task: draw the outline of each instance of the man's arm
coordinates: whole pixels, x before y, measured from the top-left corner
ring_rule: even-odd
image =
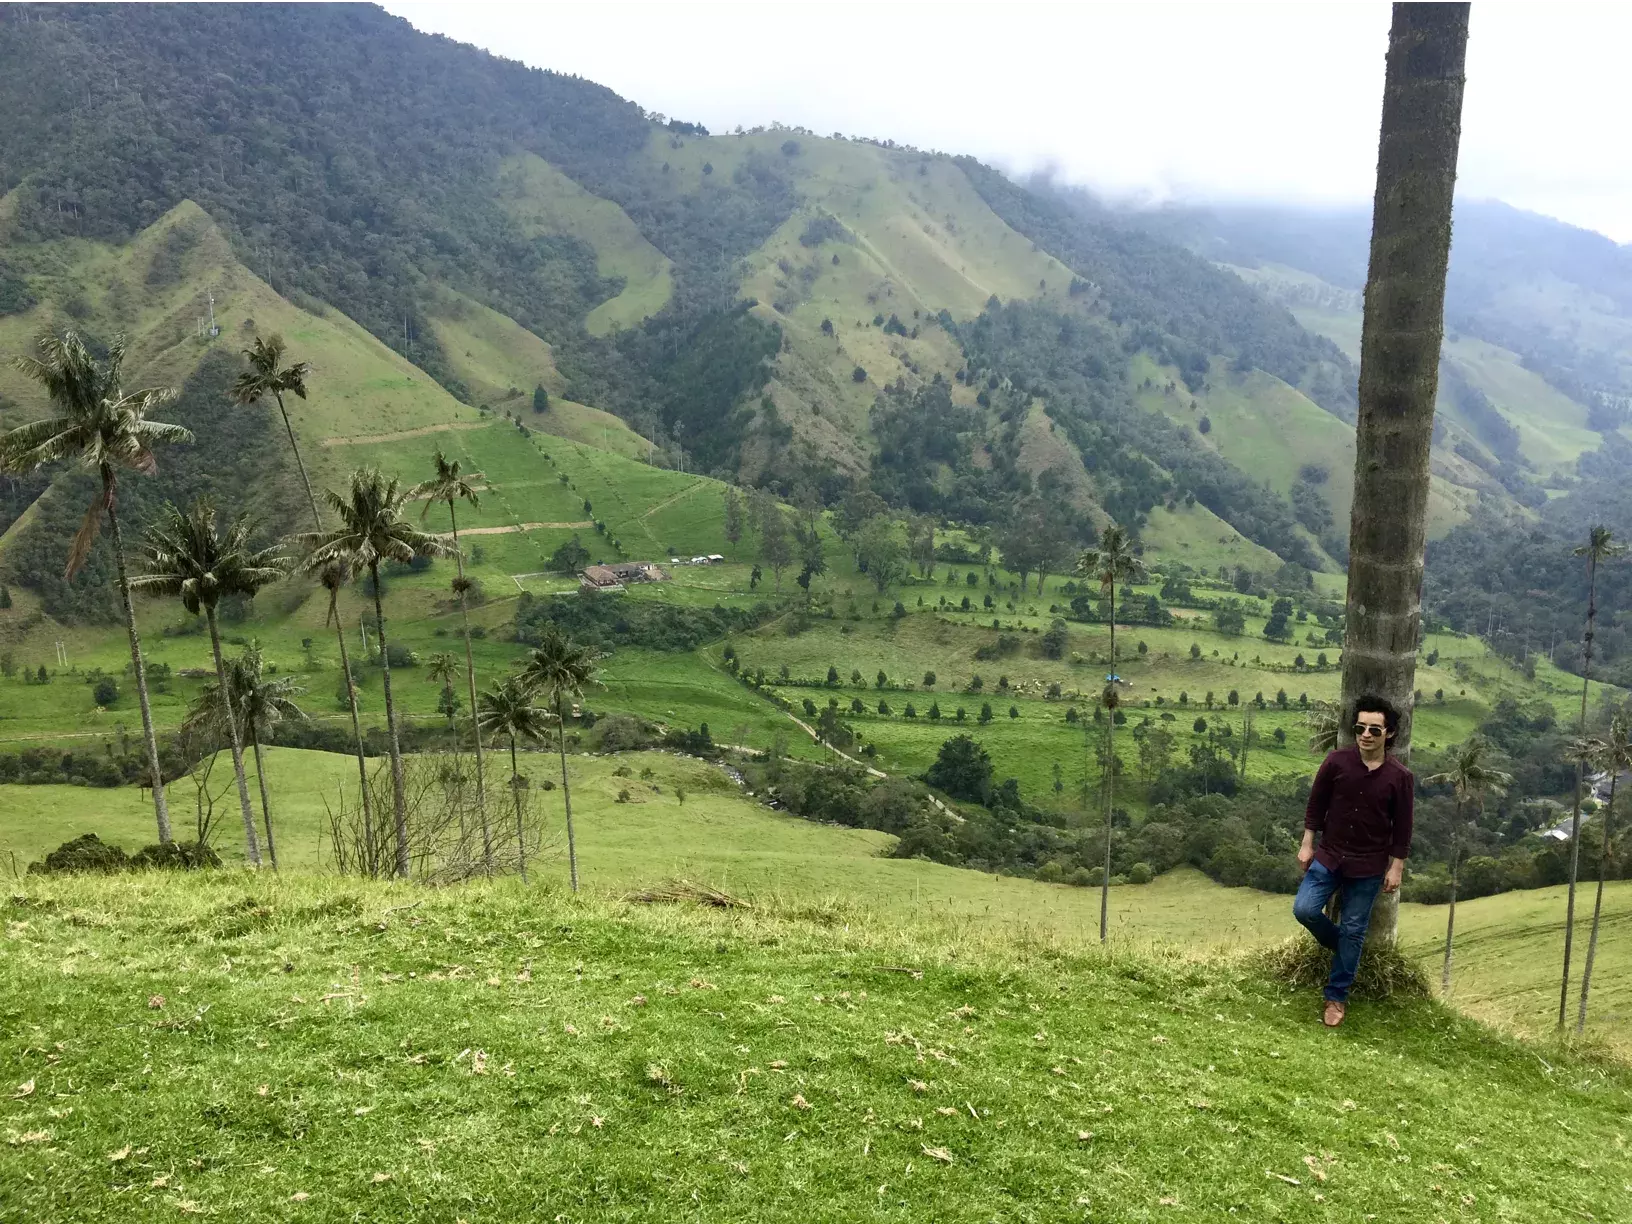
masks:
[[[1312,785],[1305,816],[1305,829],[1297,858],[1301,870],[1306,870],[1314,859],[1316,834],[1323,830],[1333,790],[1335,772],[1331,764],[1331,756],[1329,755],[1318,770]]]
[[[1406,770],[1404,778],[1397,787],[1393,815],[1389,865],[1383,883],[1384,891],[1393,892],[1400,888],[1414,830],[1414,776]]]

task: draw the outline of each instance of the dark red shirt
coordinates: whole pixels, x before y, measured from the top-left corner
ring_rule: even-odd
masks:
[[[1368,769],[1356,747],[1332,751],[1316,773],[1306,811],[1305,828],[1320,835],[1315,859],[1339,876],[1360,877],[1383,875],[1391,858],[1407,858],[1413,833],[1414,779],[1411,771],[1390,755],[1375,769]]]

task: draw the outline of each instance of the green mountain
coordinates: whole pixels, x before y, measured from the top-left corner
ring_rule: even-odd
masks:
[[[15,354],[42,328],[73,323],[98,336],[132,333],[140,376],[184,384],[189,423],[220,416],[217,392],[241,340],[278,330],[321,372],[322,394],[297,407],[296,431],[326,476],[357,455],[340,443],[478,423],[484,409],[625,457],[770,488],[793,500],[833,504],[864,490],[894,509],[1031,538],[1026,522],[1055,523],[1040,546],[1052,565],[1112,517],[1138,530],[1147,547],[1198,568],[1340,570],[1345,557],[1358,326],[1351,233],[1340,226],[1271,248],[1272,227],[1200,212],[1130,220],[1080,193],[1012,181],[974,160],[778,128],[723,135],[648,113],[604,88],[424,35],[370,6],[269,6],[188,8],[16,6],[0,14],[0,96],[12,121],[0,136],[0,348]],[[1479,323],[1450,343],[1432,511],[1436,538],[1485,511],[1521,525],[1572,483],[1581,456],[1601,453],[1610,399],[1588,405],[1518,343],[1526,296],[1488,238],[1472,248],[1484,271],[1459,314]],[[60,617],[99,597],[56,590],[42,568],[77,495],[30,478],[0,487],[0,565]],[[284,458],[270,442],[253,464],[274,478],[239,488],[209,445],[174,461],[175,489],[205,482],[278,514]],[[29,386],[0,375],[0,425],[37,413]],[[1585,266],[1575,247],[1542,244],[1525,270]],[[1582,275],[1570,283],[1614,305],[1614,287]],[[1609,305],[1582,334],[1616,335]],[[556,521],[519,504],[516,521]],[[223,448],[251,441],[224,427]]]

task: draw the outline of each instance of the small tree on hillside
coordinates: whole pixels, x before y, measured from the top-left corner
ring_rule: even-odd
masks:
[[[542,414],[549,409],[550,397],[545,387],[541,383],[536,386],[532,396],[533,412]]]
[[[724,491],[724,536],[733,550],[742,538],[744,525],[744,509],[741,497],[734,486],[727,485]]]

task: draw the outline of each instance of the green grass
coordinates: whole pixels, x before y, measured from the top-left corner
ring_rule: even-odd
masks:
[[[198,1211],[236,1220],[615,1218],[1165,1219],[1176,1211],[1253,1219],[1612,1219],[1625,1197],[1624,1119],[1632,1099],[1626,1072],[1560,1052],[1547,1061],[1429,1003],[1357,1006],[1340,1033],[1322,1031],[1308,997],[1290,997],[1229,963],[1093,951],[1043,933],[990,935],[966,922],[883,921],[857,906],[770,903],[752,912],[702,913],[505,885],[441,891],[223,874],[196,878],[30,881],[8,900],[1,1053],[16,1094],[5,1098],[0,1180],[9,1215],[78,1221],[174,1219]]]
[[[1457,905],[1451,1001],[1461,1010],[1498,1027],[1540,1038],[1550,1034],[1557,1017],[1567,888],[1561,886],[1507,893]],[[1590,1000],[1588,1033],[1625,1053],[1632,1050],[1632,952],[1627,937],[1632,931],[1632,882],[1608,882]],[[1423,961],[1437,983],[1442,956],[1446,916],[1445,906],[1405,905],[1401,909],[1400,934],[1404,950]],[[1572,970],[1578,983],[1587,948],[1595,881],[1584,880],[1578,889]],[[1577,992],[1572,988],[1567,1019],[1573,1031],[1577,1016]]]
[[[1520,433],[1520,452],[1534,465],[1543,479],[1570,474],[1579,455],[1602,444],[1599,435],[1587,428],[1585,408],[1524,367],[1515,353],[1476,338],[1451,334],[1445,340],[1445,354]],[[1320,306],[1293,305],[1293,313],[1306,328],[1331,338],[1358,362],[1362,317],[1359,308],[1343,309],[1333,301]],[[1471,432],[1470,425],[1455,404],[1442,395],[1436,410]],[[1270,281],[1280,281],[1282,271],[1297,279],[1302,275],[1285,268],[1269,274]]]
[[[534,154],[524,153],[507,159],[500,170],[499,202],[529,235],[565,234],[587,243],[596,253],[598,275],[605,278],[621,278],[625,283],[620,292],[591,311],[585,323],[591,334],[602,335],[634,325],[663,308],[673,294],[672,262],[648,242],[620,207],[595,196]]]
[[[1276,554],[1250,541],[1204,506],[1198,503],[1191,506],[1179,506],[1170,512],[1163,504],[1153,507],[1139,536],[1149,557],[1175,561],[1216,574],[1220,566],[1243,566],[1256,573],[1273,574],[1283,564]]]

